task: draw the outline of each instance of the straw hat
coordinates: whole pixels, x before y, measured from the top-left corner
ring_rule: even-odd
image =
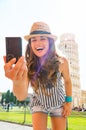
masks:
[[[57,36],[51,34],[49,26],[45,23],[43,22],[37,22],[33,23],[33,24],[31,28],[30,33],[31,34],[27,35],[24,36],[25,40],[28,40],[33,37],[40,36],[45,36],[51,38],[55,41],[56,41],[57,37]]]

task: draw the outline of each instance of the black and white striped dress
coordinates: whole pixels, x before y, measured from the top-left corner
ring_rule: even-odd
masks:
[[[41,89],[41,87],[39,87],[39,94],[36,94],[34,91],[31,101],[31,106],[30,104],[31,108],[35,106],[43,106],[44,109],[57,108],[61,107],[65,101],[65,93],[64,86],[61,74],[60,73],[59,71],[57,74],[57,77],[58,81],[56,86],[51,88],[47,88],[46,90],[48,95],[49,94],[51,95],[49,96],[45,95]]]

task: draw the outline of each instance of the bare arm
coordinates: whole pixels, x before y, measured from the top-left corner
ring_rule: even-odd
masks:
[[[69,67],[67,59],[63,58],[62,59],[61,58],[62,62],[60,66],[60,71],[62,74],[64,80],[64,84],[65,88],[66,96],[72,96],[72,85],[69,71]]]
[[[68,61],[64,58],[63,61],[64,59],[62,66],[62,76],[63,74],[65,88],[66,96],[72,96],[72,85],[70,76],[69,69]]]
[[[63,59],[62,58],[63,62],[60,66],[60,70],[63,76],[64,80],[64,84],[65,88],[66,96],[72,97],[72,85],[70,76],[69,69],[68,61],[64,58]],[[71,110],[72,106],[72,102],[65,102],[64,107],[63,116],[65,116],[65,117],[70,115],[72,108]]]
[[[10,79],[12,80],[13,84],[13,92],[15,96],[16,96],[18,100],[23,100],[27,97],[28,93],[28,85],[29,83],[27,75],[27,71],[26,62],[24,61],[24,57],[21,57],[15,65],[14,67],[14,64],[16,60],[15,58],[11,60],[7,63],[4,65],[5,76]]]

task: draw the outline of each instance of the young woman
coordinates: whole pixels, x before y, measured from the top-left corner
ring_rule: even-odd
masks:
[[[34,91],[30,106],[32,114],[32,116],[33,130],[47,130],[47,118],[49,114],[51,118],[52,130],[65,130],[66,128],[66,118],[70,115],[71,111],[72,95],[72,88],[70,76],[69,72],[69,68],[67,59],[58,55],[58,53],[56,53],[55,46],[54,42],[56,41],[57,37],[51,34],[49,26],[46,23],[42,22],[36,22],[32,25],[31,29],[30,34],[24,37],[28,42],[25,55],[25,59],[24,59],[23,55],[13,67],[14,62],[15,64],[16,59],[14,58],[4,65],[5,75],[7,77],[12,80],[13,84],[13,91],[18,100],[23,100],[27,97],[28,93],[28,87],[30,83]]]

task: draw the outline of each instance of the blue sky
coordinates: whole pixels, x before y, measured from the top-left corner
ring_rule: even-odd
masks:
[[[58,36],[58,39],[56,43],[57,45],[59,42],[59,37],[64,33],[71,33],[75,34],[76,39],[75,39],[78,45],[79,49],[79,50],[80,71],[81,87],[81,88],[86,90],[85,73],[86,62],[85,57],[86,45],[86,20],[85,15],[86,9],[85,4],[85,0],[0,0],[0,46],[1,44],[0,51],[0,91],[5,91],[9,89],[12,90],[12,82],[4,76],[4,72],[3,68],[4,64],[3,59],[3,55],[5,55],[5,37],[8,36],[18,36],[22,37],[23,41],[23,53],[24,55],[26,45],[27,43],[23,38],[24,35],[28,34],[31,26],[33,22],[38,21],[43,21],[49,24],[49,25],[51,29],[52,33]]]

